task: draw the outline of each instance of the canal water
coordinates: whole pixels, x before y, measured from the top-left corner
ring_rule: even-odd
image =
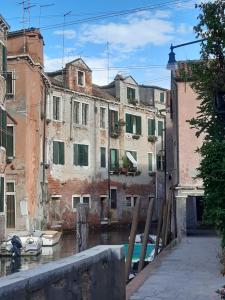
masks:
[[[30,269],[40,264],[42,264],[75,254],[76,252],[76,244],[75,233],[64,234],[58,244],[52,247],[42,247],[42,254],[35,256],[17,258],[5,257],[0,257],[0,276],[5,276],[19,271],[24,270]],[[100,231],[95,232],[91,231],[90,230],[89,235],[88,248],[98,245],[118,245],[128,243],[128,239],[130,232],[129,228],[117,231],[104,232]]]

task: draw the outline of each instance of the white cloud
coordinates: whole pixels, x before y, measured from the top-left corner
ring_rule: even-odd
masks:
[[[178,33],[182,34],[186,34],[193,33],[193,28],[192,26],[187,24],[182,23],[178,26],[177,31]]]
[[[74,39],[77,35],[76,31],[74,30],[63,30],[65,31],[61,30],[58,30],[53,32],[55,35],[59,35],[62,36],[64,32],[64,37],[67,39]]]
[[[124,52],[131,52],[138,49],[146,46],[150,44],[157,45],[162,45],[172,40],[175,29],[173,25],[169,20],[164,19],[169,16],[169,13],[162,14],[160,18],[160,13],[159,11],[154,15],[148,12],[134,14],[125,19],[125,21],[121,22],[111,22],[107,24],[93,25],[84,25],[80,37],[80,41],[84,43],[91,42],[91,43],[100,44],[109,42],[112,49]]]

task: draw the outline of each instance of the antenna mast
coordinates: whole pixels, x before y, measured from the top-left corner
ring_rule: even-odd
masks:
[[[62,49],[63,47],[62,51],[63,49],[62,58],[62,70],[64,66],[64,62],[65,48],[64,50],[65,46],[64,43],[65,45],[65,36],[64,38],[65,32],[65,22],[66,16],[67,16],[73,11],[70,11],[66,13],[62,16],[64,17],[63,24],[63,42]]]

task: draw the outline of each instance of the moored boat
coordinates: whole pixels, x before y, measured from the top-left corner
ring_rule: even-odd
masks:
[[[41,253],[42,247],[42,241],[40,237],[26,236],[20,236],[19,239],[20,240],[22,245],[20,249],[19,248],[19,253],[16,255],[19,256],[35,256]],[[7,238],[7,241],[4,241],[0,246],[0,256],[12,256],[14,252],[13,251],[13,246],[11,242],[13,236],[9,235]]]
[[[42,241],[42,245],[45,246],[52,246],[58,243],[61,237],[62,233],[63,232],[58,231],[48,230],[44,231],[42,231],[42,237],[41,235]]]

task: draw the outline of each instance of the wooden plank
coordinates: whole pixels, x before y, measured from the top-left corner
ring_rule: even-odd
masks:
[[[89,208],[88,204],[79,204],[77,205],[76,224],[76,252],[78,253],[87,249],[88,243],[88,216]]]
[[[157,233],[155,248],[155,252],[154,256],[155,258],[158,254],[159,245],[161,230],[163,218],[164,207],[165,203],[164,205],[165,202],[163,200],[163,204],[162,202],[159,218],[158,221],[157,229]]]
[[[145,226],[144,234],[142,243],[141,254],[139,263],[138,268],[138,272],[139,272],[143,269],[144,265],[148,240],[150,230],[152,219],[154,204],[154,198],[151,198],[148,206],[147,217],[146,221]]]
[[[132,224],[130,235],[128,250],[128,254],[126,260],[125,272],[126,276],[126,280],[128,281],[131,267],[133,251],[134,249],[135,239],[137,230],[138,220],[140,205],[140,198],[138,197],[136,201],[136,202],[133,215]]]

